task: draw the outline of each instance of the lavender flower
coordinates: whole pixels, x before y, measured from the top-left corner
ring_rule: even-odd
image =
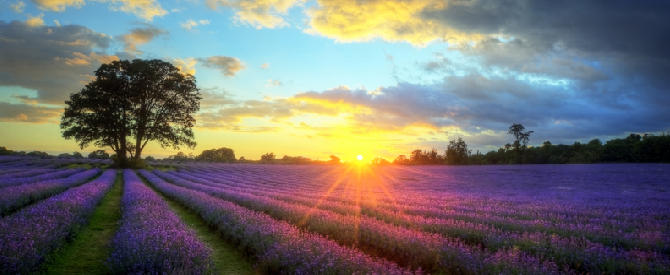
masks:
[[[152,274],[179,273],[198,274],[211,273],[213,266],[211,258],[211,249],[197,239],[195,232],[188,228],[169,208],[167,203],[141,181],[133,171],[128,169],[123,172],[125,185],[122,200],[122,218],[121,225],[112,242],[113,251],[107,262],[114,273],[145,273]]]
[[[44,259],[46,255],[61,245],[79,228],[84,225],[100,200],[111,187],[114,182],[116,171],[108,170],[100,177],[84,185],[77,187],[21,210],[9,216],[0,219],[0,269],[4,273],[28,273],[34,270]]]

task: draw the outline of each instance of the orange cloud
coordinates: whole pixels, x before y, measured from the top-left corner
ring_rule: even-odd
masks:
[[[24,22],[30,27],[37,27],[42,26],[44,25],[43,14],[41,14],[37,16],[31,16],[29,15],[27,20]]]
[[[153,0],[97,0],[100,2],[104,2],[112,4],[112,9],[134,14],[139,17],[145,19],[146,21],[150,21],[157,16],[162,16],[168,13],[166,12],[157,1]],[[34,3],[38,5],[41,9],[52,11],[62,12],[68,7],[80,7],[85,5],[85,0],[33,0]]]
[[[221,6],[231,8],[235,10],[235,20],[252,26],[258,29],[265,28],[273,28],[282,27],[288,25],[284,18],[287,14],[290,8],[303,2],[303,0],[261,0],[257,1],[247,0],[207,0],[207,3],[210,8],[215,9]]]
[[[174,65],[184,74],[186,74],[195,75],[196,71],[195,66],[197,62],[195,58],[185,58],[181,59],[176,57],[173,61]]]
[[[130,33],[123,35],[121,38],[125,45],[125,50],[132,53],[140,53],[137,49],[138,46],[149,42],[156,37],[167,33],[163,30],[159,29],[149,25],[146,25],[146,27],[133,29]]]
[[[220,56],[212,56],[210,57],[197,59],[201,62],[206,66],[212,68],[218,69],[223,74],[226,76],[233,76],[239,71],[245,68],[245,65],[239,59],[234,57]]]
[[[375,0],[367,1],[345,0],[319,0],[317,5],[307,12],[310,19],[310,28],[306,32],[325,36],[341,42],[350,42],[365,41],[378,38],[393,42],[404,41],[420,46],[424,45],[434,40],[442,40],[452,43],[466,43],[474,41],[479,41],[485,37],[478,34],[470,34],[458,31],[438,21],[423,17],[425,12],[444,10],[448,5],[444,0],[418,0],[396,1]]]
[[[81,66],[90,65],[93,63],[97,64],[102,63],[107,63],[120,59],[116,56],[112,55],[101,55],[94,52],[89,53],[89,55],[79,52],[73,52],[71,58],[63,58],[64,63],[71,66]]]
[[[41,9],[53,11],[59,11],[57,12],[63,11],[69,6],[80,7],[84,5],[86,1],[82,0],[33,0],[34,3],[38,5]]]

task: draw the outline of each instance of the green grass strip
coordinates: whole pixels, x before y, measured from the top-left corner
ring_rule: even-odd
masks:
[[[220,274],[256,274],[252,266],[248,261],[236,247],[227,242],[221,237],[216,229],[212,228],[194,212],[179,203],[168,198],[158,191],[152,185],[147,183],[145,179],[141,177],[144,183],[166,200],[172,211],[178,215],[182,221],[195,231],[199,239],[213,249],[213,259],[215,264],[216,272]]]
[[[118,223],[121,217],[121,201],[123,182],[123,178],[121,174],[117,174],[114,185],[110,191],[105,195],[91,217],[89,223],[76,234],[73,240],[63,247],[52,254],[44,265],[44,271],[49,274],[107,274],[110,272],[106,266],[105,262],[111,251],[111,241],[118,227]]]

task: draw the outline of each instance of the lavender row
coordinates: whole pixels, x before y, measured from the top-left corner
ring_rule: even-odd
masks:
[[[647,273],[651,270],[662,270],[669,264],[668,257],[653,251],[643,251],[636,249],[629,251],[608,247],[600,243],[595,243],[583,238],[588,231],[588,227],[576,228],[564,228],[556,229],[539,224],[518,225],[515,220],[507,221],[491,217],[495,225],[474,223],[448,218],[438,218],[404,214],[400,212],[392,211],[379,205],[352,205],[323,200],[301,194],[284,195],[273,192],[258,191],[254,189],[241,190],[249,194],[269,197],[290,203],[303,205],[315,208],[332,211],[345,215],[363,214],[393,224],[409,228],[413,228],[432,233],[455,237],[470,245],[481,246],[493,251],[517,247],[524,251],[541,259],[551,259],[561,266],[566,265],[580,271],[596,271],[610,269],[627,272]],[[589,237],[598,240],[614,238],[617,242],[627,241],[640,247],[649,246],[642,243],[627,239],[625,233],[621,236],[605,236],[597,235]],[[183,176],[189,178],[186,172],[169,174],[176,176]],[[478,218],[484,219],[488,218],[477,213]],[[233,187],[226,190],[240,190]],[[657,245],[669,245],[666,243],[657,243]],[[555,232],[564,233],[557,236]],[[577,258],[573,255],[582,255]],[[504,226],[507,230],[499,228]]]
[[[558,207],[554,204],[536,204],[520,203],[516,201],[509,202],[497,200],[464,200],[461,194],[434,194],[434,192],[417,192],[402,188],[389,195],[398,195],[404,199],[402,201],[390,200],[386,197],[373,194],[368,197],[377,198],[374,203],[393,210],[397,206],[404,207],[400,211],[412,210],[407,207],[418,207],[422,209],[427,207],[443,209],[447,208],[464,212],[479,212],[485,211],[490,215],[503,216],[508,219],[516,217],[520,220],[537,219],[551,219],[559,217],[563,223],[570,222],[581,225],[591,219],[597,219],[601,222],[605,218],[609,221],[619,221],[623,218],[628,218],[636,225],[640,217],[635,213],[629,213],[625,211],[618,211],[613,214],[611,208],[604,208],[583,207],[577,208],[573,205],[563,204]],[[315,191],[311,188],[306,188],[313,181],[323,181],[327,183],[331,180],[336,181],[327,177],[314,180],[306,176],[297,177],[293,180],[286,179],[282,184],[266,184],[278,177],[286,177],[295,173],[290,172],[291,167],[286,167],[288,172],[278,170],[268,171],[266,175],[260,171],[252,176],[232,174],[226,168],[225,172],[191,173],[191,176],[201,179],[216,179],[218,183],[231,184],[243,188],[252,188],[258,190],[266,189],[275,192],[303,193],[308,196],[320,196],[323,191],[322,189]],[[326,200],[338,200],[354,204],[352,200],[346,200],[354,193],[358,193],[362,190],[348,190],[339,187],[345,186],[359,188],[361,183],[355,184],[341,184],[334,190],[330,191],[332,195]],[[491,211],[486,211],[492,203],[499,204]],[[393,175],[388,180],[393,182],[393,177],[403,178],[403,175]],[[191,169],[199,172],[204,169]],[[393,188],[398,189],[395,181]],[[363,182],[364,186],[370,183]],[[389,184],[380,183],[381,186]],[[325,174],[333,174],[329,172]]]
[[[339,245],[318,235],[304,232],[287,223],[274,220],[270,216],[241,207],[233,203],[215,198],[204,193],[173,185],[166,182],[151,172],[141,171],[142,175],[146,177],[157,189],[195,211],[206,221],[217,229],[227,238],[237,243],[246,253],[255,258],[259,269],[267,273],[300,274],[351,274],[355,273],[372,274],[399,274],[407,272],[393,263],[371,257],[356,250]]]
[[[7,169],[7,172],[3,173],[0,177],[5,178],[6,178],[29,177],[56,171],[55,169],[39,168],[17,168],[13,169]]]
[[[44,260],[46,255],[61,245],[75,232],[84,225],[98,203],[114,183],[116,172],[112,170],[107,170],[100,177],[84,185],[74,188],[17,212],[0,220],[0,269],[4,273],[28,273],[34,271],[40,263]]]
[[[100,173],[100,169],[95,168],[76,173],[65,178],[56,179],[35,183],[0,188],[0,216],[6,215],[24,206],[59,193],[73,186],[79,185],[96,176]]]
[[[0,178],[0,187],[4,187],[24,184],[56,179],[61,178],[67,177],[76,173],[83,171],[85,169],[65,169],[61,170],[54,170],[47,173],[34,176],[26,177],[19,177],[13,178],[15,177],[3,178],[5,177]]]
[[[548,209],[528,206],[519,213],[512,212],[516,207],[496,201],[487,200],[485,205],[482,200],[476,198],[458,197],[459,200],[447,205],[442,201],[424,196],[403,195],[402,202],[395,201],[391,202],[374,194],[330,194],[330,196],[303,192],[298,184],[288,184],[294,188],[289,192],[262,187],[262,184],[222,183],[217,174],[196,174],[187,172],[171,173],[171,174],[185,179],[213,186],[222,184],[256,194],[267,193],[276,198],[314,206],[317,201],[321,209],[360,211],[388,221],[385,216],[390,211],[423,216],[428,218],[461,220],[466,223],[520,233],[531,232],[554,234],[568,238],[586,238],[591,241],[615,247],[622,247],[628,249],[656,249],[660,251],[668,250],[668,242],[649,237],[654,235],[662,220],[651,216],[646,219],[646,227],[624,234],[619,231],[631,225],[637,227],[641,221],[640,211],[636,211],[635,220],[631,220],[627,225],[621,220],[630,214],[610,209],[606,211],[594,210],[588,217],[578,218],[584,214],[583,209],[568,211],[569,207],[560,207],[553,205],[554,209],[563,208],[563,213],[551,216],[552,211]],[[543,216],[530,219],[521,219],[529,211]],[[473,203],[478,205],[474,208],[462,206]],[[221,177],[231,178],[231,175],[221,173]],[[355,197],[364,197],[356,201]],[[433,205],[424,205],[430,201]],[[366,198],[374,198],[372,202]],[[500,212],[507,212],[501,216]]]
[[[199,240],[194,231],[188,228],[169,208],[168,204],[153,191],[144,184],[132,170],[126,169],[123,174],[125,184],[122,199],[122,218],[120,227],[112,241],[112,253],[107,262],[114,273],[140,273],[153,274],[178,273],[203,274],[212,272],[213,264],[211,257],[211,249]]]
[[[260,211],[280,220],[284,220],[307,229],[327,236],[344,245],[358,247],[365,251],[379,255],[408,267],[421,269],[430,272],[439,272],[456,273],[460,272],[489,273],[496,273],[501,270],[512,270],[523,273],[543,272],[548,273],[558,272],[556,266],[549,261],[542,262],[522,253],[517,253],[517,258],[496,259],[490,254],[473,247],[468,246],[457,240],[384,223],[372,218],[358,215],[343,215],[328,211],[284,202],[266,197],[252,195],[248,193],[232,191],[182,180],[161,172],[155,172],[179,185],[206,193],[238,204],[253,210]],[[497,255],[506,254],[503,249]]]

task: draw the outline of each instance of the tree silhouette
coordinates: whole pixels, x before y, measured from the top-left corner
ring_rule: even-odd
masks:
[[[526,148],[530,135],[535,131],[528,131],[524,132],[525,128],[522,124],[513,123],[509,128],[508,133],[514,136],[515,140],[513,145],[512,145],[517,152],[520,148]]]
[[[271,152],[269,153],[263,154],[261,157],[261,162],[264,163],[270,163],[274,162],[275,158],[275,154]]]
[[[224,147],[217,149],[206,150],[202,151],[200,155],[196,157],[197,160],[217,162],[235,162],[236,160],[234,152],[232,149]]]
[[[327,162],[334,164],[339,164],[340,162],[340,158],[334,155],[330,155],[330,160]]]
[[[71,94],[61,120],[62,135],[67,139],[74,138],[82,149],[92,143],[100,147],[110,146],[116,154],[117,165],[124,167],[130,166],[125,154],[132,149],[131,156],[135,164],[140,163],[142,151],[149,141],[158,141],[162,147],[171,146],[177,150],[180,145],[195,146],[192,129],[196,120],[192,115],[199,110],[200,95],[193,76],[183,74],[172,64],[159,60],[144,60],[137,59],[130,61],[115,61],[102,65],[95,72],[95,79],[84,87],[80,92]]]
[[[455,140],[450,140],[445,153],[448,164],[467,164],[468,158],[470,154],[470,149],[469,151],[467,145],[462,138],[459,137]]]

